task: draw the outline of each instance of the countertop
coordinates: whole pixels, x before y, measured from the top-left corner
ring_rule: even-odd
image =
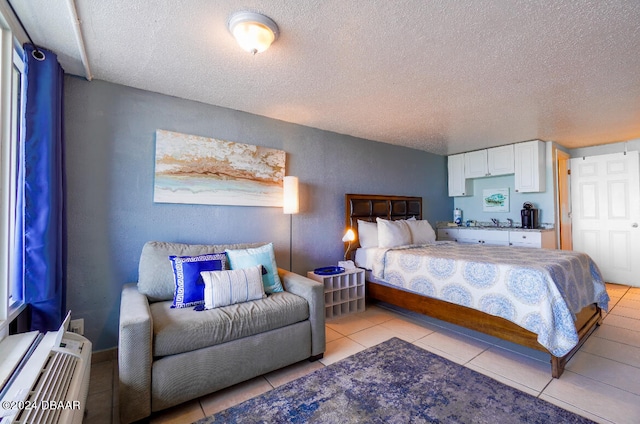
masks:
[[[499,227],[491,223],[487,223],[479,222],[474,226],[470,226],[468,227],[464,225],[458,226],[450,226],[448,222],[438,222],[436,226],[438,230],[439,229],[454,229],[461,228],[459,229],[480,230],[509,231],[540,232],[552,231],[555,229],[551,226],[544,226],[534,229],[526,229],[517,225],[510,226],[501,223]]]

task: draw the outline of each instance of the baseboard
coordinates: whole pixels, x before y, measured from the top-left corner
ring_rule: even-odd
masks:
[[[117,354],[117,347],[106,349],[107,350],[96,351],[92,352],[92,359],[91,357],[92,364],[100,362],[116,360],[118,355]]]

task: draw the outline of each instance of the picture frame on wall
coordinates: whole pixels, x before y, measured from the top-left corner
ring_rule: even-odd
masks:
[[[483,189],[483,212],[509,212],[509,188],[501,188],[497,189]]]
[[[199,136],[185,134],[157,129],[156,134],[156,141],[154,187],[154,202],[161,203],[253,206],[283,207],[283,180],[285,172],[286,153],[282,150]]]

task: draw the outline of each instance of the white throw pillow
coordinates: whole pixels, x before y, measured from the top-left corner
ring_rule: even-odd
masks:
[[[258,265],[249,268],[224,271],[210,271],[200,272],[205,284],[204,296],[205,304],[205,309],[210,309],[253,300],[261,299],[266,297],[262,279],[262,265]]]
[[[378,247],[383,248],[390,248],[407,245],[411,245],[411,233],[407,221],[403,220],[393,221],[377,218],[378,230]]]
[[[376,223],[361,220],[357,220],[358,228],[358,237],[361,248],[377,248],[379,243],[378,242],[378,227]]]
[[[412,241],[411,243],[415,245],[431,243],[435,242],[436,238],[436,234],[429,222],[426,220],[412,220],[410,219],[406,221],[409,227],[410,232]]]

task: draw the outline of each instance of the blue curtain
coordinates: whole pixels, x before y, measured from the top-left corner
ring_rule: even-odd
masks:
[[[20,151],[18,167],[17,233],[16,248],[18,259],[18,278],[22,278],[24,286],[24,300],[29,305],[31,330],[47,331],[57,329],[60,325],[66,311],[66,285],[65,276],[66,252],[64,155],[63,148],[63,71],[54,53],[39,48],[34,56],[34,46],[27,44],[24,48],[25,78],[23,79],[22,100],[23,115],[21,124]]]

